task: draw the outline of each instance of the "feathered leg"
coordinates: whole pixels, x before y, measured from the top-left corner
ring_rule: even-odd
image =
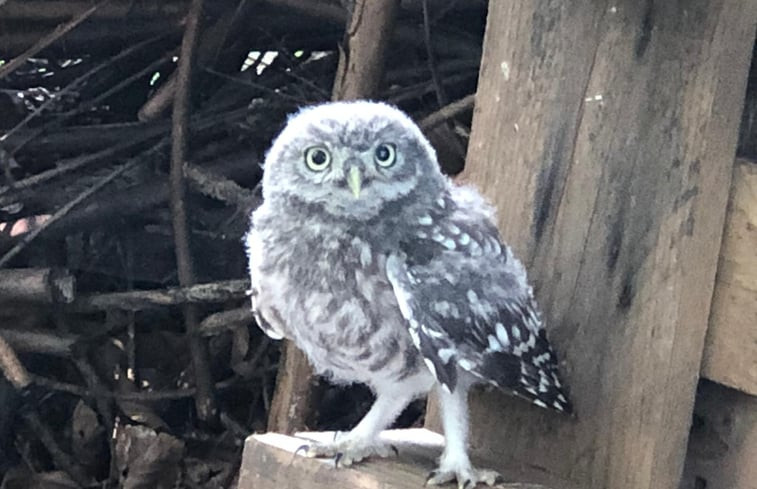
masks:
[[[310,457],[335,457],[338,464],[348,466],[360,461],[370,456],[386,457],[396,451],[393,447],[379,440],[379,435],[381,431],[389,427],[407,405],[418,396],[428,391],[432,379],[426,374],[402,383],[393,385],[389,388],[378,391],[376,400],[369,411],[353,429],[342,436],[337,437],[332,443],[314,443],[309,445],[306,450],[306,455]]]
[[[479,483],[484,483],[491,486],[501,482],[501,476],[493,470],[475,469],[471,464],[468,454],[468,406],[467,401],[469,386],[460,381],[452,393],[443,388],[438,388],[445,439],[445,449],[440,459],[438,468],[430,473],[426,485],[438,485],[457,480],[459,489],[468,489],[473,488]]]

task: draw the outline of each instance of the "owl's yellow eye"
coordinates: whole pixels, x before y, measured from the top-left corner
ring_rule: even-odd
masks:
[[[393,144],[385,143],[381,143],[376,149],[374,155],[374,159],[377,164],[382,167],[387,168],[391,166],[395,163],[396,159],[396,149]]]
[[[305,161],[307,166],[310,170],[318,172],[326,169],[329,165],[331,161],[331,156],[328,150],[322,146],[309,147],[305,152]]]

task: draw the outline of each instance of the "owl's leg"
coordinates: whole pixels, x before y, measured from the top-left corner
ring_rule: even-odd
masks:
[[[440,485],[457,479],[458,489],[468,489],[473,488],[479,483],[484,483],[490,486],[503,482],[501,477],[496,471],[481,469],[475,469],[471,464],[467,451],[468,425],[468,407],[467,403],[468,391],[470,386],[460,382],[452,393],[443,388],[438,388],[445,439],[445,448],[439,462],[439,467],[430,473],[426,485]]]
[[[393,447],[379,440],[379,435],[381,431],[389,427],[406,406],[415,398],[428,391],[430,382],[427,378],[423,378],[389,386],[376,392],[376,399],[370,410],[364,417],[353,429],[342,436],[337,437],[332,443],[314,443],[307,446],[306,455],[310,457],[335,457],[339,465],[349,466],[370,456],[386,457],[397,451]]]

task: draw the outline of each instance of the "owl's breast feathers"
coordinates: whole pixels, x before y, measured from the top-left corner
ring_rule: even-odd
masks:
[[[254,220],[258,225],[247,237],[252,281],[253,305],[260,319],[259,325],[270,336],[284,336],[294,341],[306,354],[317,371],[339,382],[362,382],[372,386],[378,382],[399,381],[422,370],[423,366],[419,353],[412,343],[385,272],[386,254],[380,244],[372,242],[370,237],[328,225],[316,216],[291,226],[265,219],[266,209],[260,209]]]
[[[387,259],[387,273],[413,341],[437,380],[450,391],[454,390],[462,370],[480,381],[492,384],[529,400],[538,405],[562,411],[571,411],[571,405],[564,393],[557,370],[557,358],[549,343],[523,267],[506,245],[502,244],[487,207],[482,207],[480,199],[465,189],[454,188],[449,198],[416,219],[414,230],[401,240],[399,249]]]

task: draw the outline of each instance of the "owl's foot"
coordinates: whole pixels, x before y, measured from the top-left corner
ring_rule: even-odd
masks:
[[[427,478],[426,485],[441,485],[456,480],[458,484],[458,489],[473,489],[480,483],[492,486],[504,483],[503,477],[496,471],[484,469],[476,469],[468,465],[458,467],[446,466],[443,462],[440,467],[430,473]]]
[[[303,451],[305,456],[313,458],[334,458],[335,466],[350,466],[363,460],[369,457],[380,457],[384,458],[399,454],[395,446],[375,440],[370,440],[350,439],[349,434],[342,440],[338,440],[328,443],[312,442],[302,446],[298,451]]]

